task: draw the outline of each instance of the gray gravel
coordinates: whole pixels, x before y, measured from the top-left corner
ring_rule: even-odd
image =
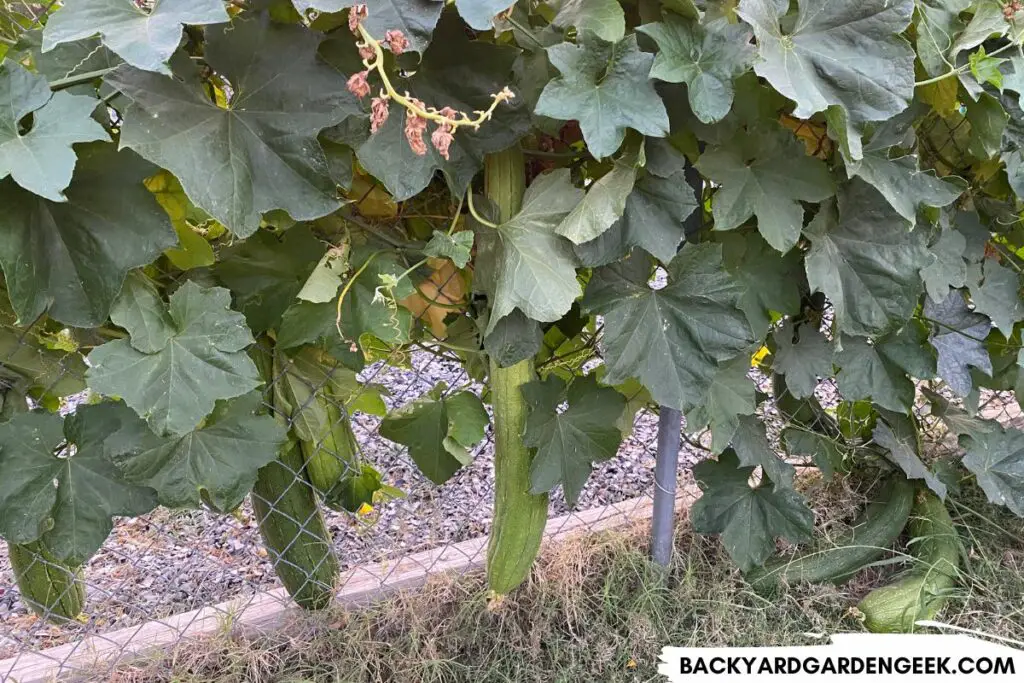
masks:
[[[88,622],[82,625],[54,627],[33,617],[20,602],[2,541],[0,545],[0,658],[72,640],[81,636],[128,626],[264,590],[276,584],[276,577],[261,543],[251,507],[247,503],[234,515],[221,515],[203,511],[174,511],[159,509],[143,517],[120,521],[109,539],[86,567]],[[376,435],[379,418],[357,412],[353,423],[365,457],[383,474],[386,483],[407,492],[405,497],[381,504],[365,517],[327,511],[327,520],[343,567],[382,561],[487,534],[490,525],[493,472],[493,447],[490,436],[473,450],[474,460],[440,488],[421,475],[403,448]],[[581,495],[575,510],[585,510],[652,492],[658,417],[650,412],[640,412],[616,459],[599,464]],[[412,369],[368,367],[362,379],[386,386],[392,395],[384,397],[389,409],[404,404],[443,381],[453,388],[468,385],[462,368],[423,352],[412,355]],[[703,456],[703,451],[684,442],[679,470],[687,470]],[[560,492],[553,494],[549,514],[554,517],[568,511]]]

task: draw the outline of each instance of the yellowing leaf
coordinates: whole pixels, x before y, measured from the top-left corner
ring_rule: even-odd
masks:
[[[353,178],[351,189],[348,193],[348,197],[354,202],[353,206],[361,215],[372,218],[392,218],[398,215],[398,205],[386,189],[369,176],[358,173]]]
[[[449,259],[432,258],[428,260],[428,264],[433,270],[429,278],[417,285],[418,291],[400,300],[400,304],[411,312],[415,318],[423,321],[430,329],[433,335],[439,339],[446,338],[447,330],[444,319],[453,310],[449,307],[460,305],[465,302],[465,284],[462,276]]]
[[[817,157],[821,159],[827,159],[832,153],[834,146],[833,141],[828,137],[827,128],[824,124],[796,118],[784,113],[780,118],[780,123],[794,133],[804,144],[808,155]]]

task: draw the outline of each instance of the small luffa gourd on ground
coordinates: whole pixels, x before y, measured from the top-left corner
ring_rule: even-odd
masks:
[[[910,574],[895,583],[875,589],[858,604],[857,609],[863,614],[865,628],[876,633],[901,633],[914,631],[916,621],[933,619],[943,608],[957,580],[960,555],[958,536],[952,520],[943,501],[929,491],[920,491],[908,527],[912,541],[911,554],[915,559],[915,565]]]

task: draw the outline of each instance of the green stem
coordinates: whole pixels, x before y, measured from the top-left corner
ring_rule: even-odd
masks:
[[[483,225],[491,228],[496,229],[500,226],[482,217],[477,211],[474,205],[472,187],[467,190],[468,209],[474,219]]]
[[[957,76],[970,68],[969,64],[952,69],[945,73],[935,77],[921,81],[915,82],[915,87],[919,87],[939,82],[953,76]],[[993,57],[1017,46],[1017,43],[1012,42],[997,49],[988,55],[988,57]]]
[[[344,335],[341,329],[342,305],[345,298],[356,280],[382,252],[378,251],[370,255],[365,262],[361,265],[344,286],[337,300],[336,319],[336,328],[340,338],[345,339]]]
[[[49,83],[50,88],[53,92],[90,82],[102,77],[114,70],[115,66],[103,69],[97,70],[71,76],[53,81]]]

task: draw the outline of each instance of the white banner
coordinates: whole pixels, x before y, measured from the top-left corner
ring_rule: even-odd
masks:
[[[852,683],[883,683],[887,681],[954,681],[968,683],[1024,682],[1024,651],[961,634],[832,634],[831,643],[814,646],[780,647],[706,648],[665,647],[660,656],[659,672],[674,683],[693,683],[697,681],[768,681],[792,683],[816,683],[824,679]]]

